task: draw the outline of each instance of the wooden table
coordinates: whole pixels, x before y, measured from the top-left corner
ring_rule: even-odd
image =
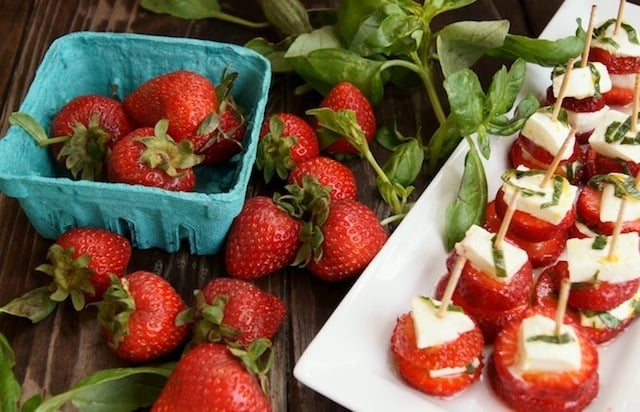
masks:
[[[0,0],[0,100],[0,137],[7,132],[9,114],[18,109],[46,50],[54,39],[67,33],[80,30],[130,32],[198,38],[242,44],[256,36],[273,36],[272,32],[245,29],[235,25],[215,20],[188,21],[151,13],[140,8],[137,1],[121,0]],[[52,316],[34,326],[26,320],[0,315],[0,331],[7,336],[17,355],[16,375],[23,384],[24,399],[38,392],[48,397],[66,390],[81,378],[97,370],[124,365],[108,349],[99,331],[92,309],[76,313],[69,304],[59,306]],[[303,270],[288,269],[258,280],[258,285],[283,299],[288,306],[290,316],[274,340],[276,359],[271,378],[274,411],[325,411],[345,409],[296,381],[292,373],[296,361],[354,282],[330,284],[319,281]],[[43,274],[33,269],[44,260],[52,240],[44,239],[37,234],[15,200],[0,194],[0,305],[48,281]],[[157,250],[135,250],[129,270],[153,270],[169,279],[189,302],[192,291],[213,277],[225,275],[220,256],[194,256],[184,249],[172,254]],[[537,36],[562,0],[478,0],[475,4],[447,15],[451,19],[510,19],[512,33]],[[395,117],[403,133],[414,134],[419,123],[429,121],[425,100],[417,87],[414,91],[390,89],[376,111],[380,125],[387,123]],[[302,115],[305,109],[317,105],[320,97],[314,93],[294,97],[293,90],[301,81],[294,75],[274,76],[267,112],[288,111]],[[356,174],[360,185],[358,197],[383,217],[390,213],[377,194],[371,169],[361,159],[348,162]],[[225,11],[253,20],[263,19],[256,1],[221,1]],[[476,68],[482,80],[487,81],[497,66],[484,62]],[[247,196],[272,191],[254,177]],[[303,2],[307,7],[334,6],[337,1],[308,0]],[[417,196],[430,180],[425,173],[417,183]]]

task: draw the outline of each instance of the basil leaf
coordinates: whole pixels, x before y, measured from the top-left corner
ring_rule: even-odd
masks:
[[[512,135],[519,131],[530,116],[538,110],[539,106],[539,101],[534,95],[529,94],[519,102],[517,106],[513,117],[510,119],[505,115],[497,116],[488,122],[487,127],[488,132],[493,135],[506,136]]]
[[[481,84],[476,74],[469,69],[463,69],[451,75],[444,81],[443,85],[447,93],[452,117],[460,130],[461,135],[466,136],[475,132],[484,119],[483,113],[484,103],[484,95]]]
[[[156,13],[162,14],[166,14],[185,19],[200,19],[216,17],[221,10],[221,6],[217,0],[141,0],[141,7]]]
[[[418,139],[411,139],[397,147],[387,161],[383,166],[383,170],[391,182],[399,184],[403,186],[409,186],[414,182],[421,170],[424,159],[424,152]]]
[[[292,72],[293,70],[285,58],[285,53],[293,41],[293,37],[289,37],[282,42],[275,44],[270,42],[263,38],[255,38],[246,43],[245,47],[255,51],[269,60],[271,67],[271,71],[274,73],[283,73]]]
[[[396,128],[395,124],[388,124],[382,126],[378,128],[376,135],[376,141],[383,147],[388,150],[392,151],[406,140],[400,133]]]
[[[554,335],[538,335],[532,336],[526,339],[527,342],[542,342],[554,344],[565,344],[573,341],[574,340],[567,332],[562,334]]]
[[[472,140],[467,136],[470,148],[465,158],[465,167],[456,199],[447,208],[445,215],[445,233],[447,248],[449,250],[459,241],[464,238],[466,231],[474,224],[479,224],[483,221],[488,197],[488,192],[487,179],[482,161]]]
[[[432,0],[427,2],[423,7],[424,11],[423,10],[424,15],[430,19],[439,14],[452,10],[456,9],[461,8],[475,2],[477,0]]]
[[[342,0],[338,2],[337,13],[337,28],[341,37],[347,45],[350,45],[357,32],[361,24],[366,18],[368,16],[376,10],[389,2],[388,0]]]
[[[43,402],[35,411],[41,412],[57,410],[68,402],[72,402],[75,407],[85,412],[95,412],[107,410],[117,412],[134,411],[138,409],[152,405],[162,389],[175,364],[171,363],[164,365],[108,369],[99,371],[82,380],[68,391],[52,397]]]
[[[469,68],[483,56],[487,50],[497,48],[503,44],[509,29],[509,23],[506,19],[499,21],[465,21],[452,23],[444,27],[438,34],[436,41],[437,51],[441,68],[445,77],[465,68]]]
[[[21,387],[13,372],[13,368],[15,365],[15,354],[10,344],[4,335],[0,332],[0,410],[4,412],[15,412],[19,411],[18,405],[22,392]]]

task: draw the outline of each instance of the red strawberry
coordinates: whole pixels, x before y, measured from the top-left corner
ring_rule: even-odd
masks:
[[[629,74],[636,73],[640,68],[640,58],[632,56],[615,55],[604,49],[595,47],[592,47],[589,51],[588,59],[591,61],[599,62],[603,64],[607,67],[607,71],[611,74]]]
[[[272,199],[264,196],[256,196],[246,201],[240,213],[234,220],[227,236],[225,252],[225,262],[227,271],[231,277],[246,280],[258,278],[278,270],[291,263],[297,254],[300,244],[299,232],[302,227],[302,223],[291,216]]]
[[[327,219],[321,227],[324,239],[321,245],[322,254],[309,261],[308,267],[312,273],[322,279],[329,281],[339,281],[354,277],[360,274],[382,247],[388,238],[388,234],[379,221],[375,213],[367,206],[357,201],[347,199],[331,202]]]
[[[204,155],[203,164],[214,164],[221,163],[228,160],[234,155],[241,152],[243,140],[246,129],[245,120],[242,108],[237,105],[231,93],[234,81],[239,73],[235,72],[230,74],[223,73],[222,81],[216,88],[216,93],[219,103],[219,107],[217,113],[212,113],[197,131],[197,135],[203,135],[207,137],[207,141],[199,148],[198,153]]]
[[[354,85],[348,82],[342,82],[333,87],[329,92],[322,100],[319,107],[332,109],[333,111],[350,110],[354,112],[358,124],[362,130],[367,141],[370,142],[374,139],[377,129],[377,123],[374,111],[372,105],[363,93]],[[343,138],[341,138],[332,142],[323,149],[330,153],[358,153],[357,149]],[[324,133],[322,127],[316,126],[318,134]]]
[[[129,263],[132,250],[129,241],[124,237],[118,234],[107,230],[96,228],[72,228],[63,233],[49,249],[47,256],[50,263],[38,266],[37,270],[41,271],[53,276],[55,290],[52,295],[52,300],[61,301],[70,295],[74,306],[77,310],[81,310],[85,305],[85,299],[92,301],[101,299],[104,292],[110,284],[110,275],[123,276]]]
[[[20,113],[13,113],[10,118],[11,124],[19,124],[28,131],[41,147],[50,146],[51,152],[59,163],[67,168],[75,178],[80,178],[90,180],[97,180],[102,177],[105,158],[109,155],[111,146],[121,138],[134,129],[120,102],[114,99],[98,95],[82,95],[73,99],[63,106],[55,115],[52,121],[49,137],[33,118],[26,114]]]
[[[255,359],[251,356],[256,353],[260,356],[264,352],[260,349],[252,348],[247,352],[241,353],[222,344],[202,343],[186,353],[178,362],[157,399],[152,407],[151,412],[214,411],[238,411],[271,412],[271,404],[269,398],[265,395],[267,367],[260,368]]]
[[[169,353],[178,347],[187,336],[190,330],[188,325],[176,325],[177,315],[188,307],[186,303],[169,282],[155,273],[144,271],[137,271],[119,278],[113,278],[113,282],[104,294],[104,299],[98,303],[99,312],[98,318],[110,347],[118,357],[130,362],[146,362]]]
[[[513,168],[520,166],[524,166],[530,169],[546,170],[551,163],[546,163],[537,158],[524,148],[526,145],[524,136],[513,141],[509,153],[509,159]],[[584,172],[584,161],[583,156],[578,156],[574,159],[570,159],[561,161],[556,170],[556,174],[560,175],[567,178],[569,182],[575,184],[579,182]]]
[[[117,142],[107,160],[107,169],[109,181],[131,184],[136,184],[161,188],[174,191],[193,191],[195,187],[195,174],[192,167],[201,162],[202,156],[194,155],[192,143],[185,139],[177,145],[167,133],[167,120],[162,120],[153,128],[148,127],[137,129]]]
[[[614,172],[624,173],[633,176],[637,176],[640,171],[640,163],[630,161],[616,158],[611,158],[595,152],[591,147],[588,147],[586,151],[586,168],[587,178],[590,178],[596,175],[602,174],[606,174]]]
[[[277,297],[246,281],[229,278],[217,278],[207,283],[197,295],[193,307],[193,318],[195,322],[194,335],[194,343],[200,343],[208,341],[215,342],[238,343],[246,346],[257,339],[262,338],[271,339],[279,330],[286,316],[287,310],[285,304]]]
[[[309,176],[315,178],[321,186],[328,186],[332,188],[329,194],[331,200],[349,199],[356,200],[357,192],[357,184],[356,179],[352,171],[347,166],[340,162],[329,157],[319,156],[302,162],[292,169],[288,178],[288,182],[292,184],[294,183],[302,186],[303,176]]]
[[[209,115],[218,111],[219,105],[214,84],[206,77],[194,72],[183,70],[179,70],[154,77],[141,85],[125,97],[123,104],[126,111],[129,115],[140,127],[152,127],[162,119],[166,119],[170,122],[168,132],[177,143],[186,139],[191,141],[196,151],[206,143],[207,136],[198,135],[198,129],[204,127],[203,122],[209,120]]]
[[[270,182],[275,173],[281,179],[287,179],[290,170],[303,161],[317,157],[320,150],[317,136],[313,128],[302,118],[290,113],[277,113],[265,119],[261,128],[256,161],[257,168],[263,172],[265,182]]]
[[[518,411],[536,410],[541,411],[580,411],[594,398],[598,390],[598,353],[594,343],[584,336],[579,329],[576,329],[581,349],[581,368],[575,371],[555,372],[533,372],[519,373],[514,366],[517,355],[519,328],[523,319],[519,319],[508,324],[498,335],[494,343],[494,349],[488,365],[490,382],[496,394],[512,408]],[[555,320],[555,308],[538,306],[530,309],[525,316],[531,316],[538,313]],[[565,316],[565,324],[572,321]]]
[[[600,213],[602,190],[590,185],[585,185],[578,196],[576,204],[576,212],[577,218],[585,224],[592,230],[600,234],[609,235],[613,233],[615,222],[604,222],[600,220]],[[631,232],[633,231],[640,232],[640,219],[636,219],[631,221],[624,221],[622,225],[621,232]]]
[[[407,312],[398,318],[391,339],[391,349],[400,375],[412,386],[425,393],[438,396],[449,396],[459,392],[480,378],[483,365],[482,365],[484,341],[481,333],[478,327],[462,334],[455,340],[446,342],[440,345],[421,349],[417,347],[413,317]],[[444,377],[432,377],[430,371],[449,367],[467,367],[466,372]],[[482,362],[477,367],[472,367],[474,360]]]

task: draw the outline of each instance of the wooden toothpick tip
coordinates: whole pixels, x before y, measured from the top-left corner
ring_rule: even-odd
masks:
[[[437,317],[441,318],[445,316],[447,309],[450,303],[455,289],[465,264],[467,260],[464,256],[459,256],[456,261],[453,268],[451,273],[437,313],[436,314]]]
[[[555,326],[554,333],[556,336],[560,334],[561,328],[564,323],[563,319],[566,312],[570,288],[570,281],[568,278],[564,278],[562,281],[559,293],[559,296],[556,311]]]
[[[635,77],[634,91],[633,102],[630,125],[630,131],[633,133],[637,133],[638,128],[637,124],[638,120],[638,113],[640,106],[640,74],[636,72]]]
[[[591,40],[593,33],[595,19],[595,15],[597,7],[596,4],[592,5],[588,28],[585,39],[585,44],[583,52],[581,59],[581,67],[583,68],[587,66],[588,62],[589,51],[590,51]]]
[[[574,59],[569,59],[566,65],[565,72],[563,79],[556,101],[554,105],[554,109],[552,113],[551,119],[553,122],[557,121],[560,110],[562,106],[562,102],[566,93],[566,89],[568,85],[569,78],[574,64]]]
[[[517,203],[521,195],[521,189],[517,188],[514,193],[501,223],[499,230],[494,240],[494,244],[493,245],[495,249],[501,249],[509,227],[514,214],[517,208]]]
[[[618,11],[616,19],[616,22],[614,30],[614,34],[617,34],[621,26],[624,13],[624,9],[626,1],[624,0],[620,0],[619,3]]]

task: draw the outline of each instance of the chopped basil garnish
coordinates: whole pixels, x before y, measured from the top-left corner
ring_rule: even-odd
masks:
[[[567,333],[556,335],[535,335],[527,338],[527,342],[542,342],[554,344],[566,344],[575,340]]]
[[[500,278],[506,278],[507,276],[506,264],[504,258],[504,254],[503,250],[498,248],[492,247],[492,253],[493,257],[496,276]]]
[[[431,306],[436,309],[440,309],[440,303],[436,304],[431,298],[423,296],[420,297]],[[447,311],[452,312],[463,312],[462,308],[458,306],[453,304],[449,304],[447,307]]]
[[[601,312],[597,311],[593,311],[583,310],[583,314],[590,318],[597,317],[606,327],[611,328],[617,328],[622,323],[619,319],[612,315],[608,312],[604,311]]]
[[[620,198],[625,197],[629,197],[640,201],[640,189],[636,185],[634,176],[623,174],[604,174],[602,175],[595,175],[588,181],[588,185],[600,191],[602,191],[605,184],[612,184],[614,187],[614,195]]]
[[[607,237],[602,235],[597,235],[594,239],[594,240],[592,244],[592,249],[597,250],[603,250],[607,243]]]
[[[508,169],[502,176],[502,181],[509,186],[520,190],[522,195],[527,197],[536,196],[545,196],[547,192],[542,190],[537,190],[519,185],[517,181],[526,176],[543,175],[547,172],[543,170],[528,170]],[[542,209],[553,206],[558,204],[562,195],[564,183],[565,179],[561,176],[555,174],[553,177],[553,189],[551,201],[539,205]]]
[[[606,32],[607,28],[616,23],[616,19],[609,19],[602,24],[598,27],[594,29],[593,33],[593,37],[601,42],[606,43],[616,48],[619,48],[619,44],[612,39],[613,38],[607,36]],[[634,28],[629,24],[623,22],[620,27],[626,32],[629,42],[636,44],[639,44],[637,34]]]
[[[471,364],[467,364],[465,368],[466,368],[466,372],[470,374],[474,374],[476,372],[477,368],[477,367],[472,364],[474,363],[469,363]]]

